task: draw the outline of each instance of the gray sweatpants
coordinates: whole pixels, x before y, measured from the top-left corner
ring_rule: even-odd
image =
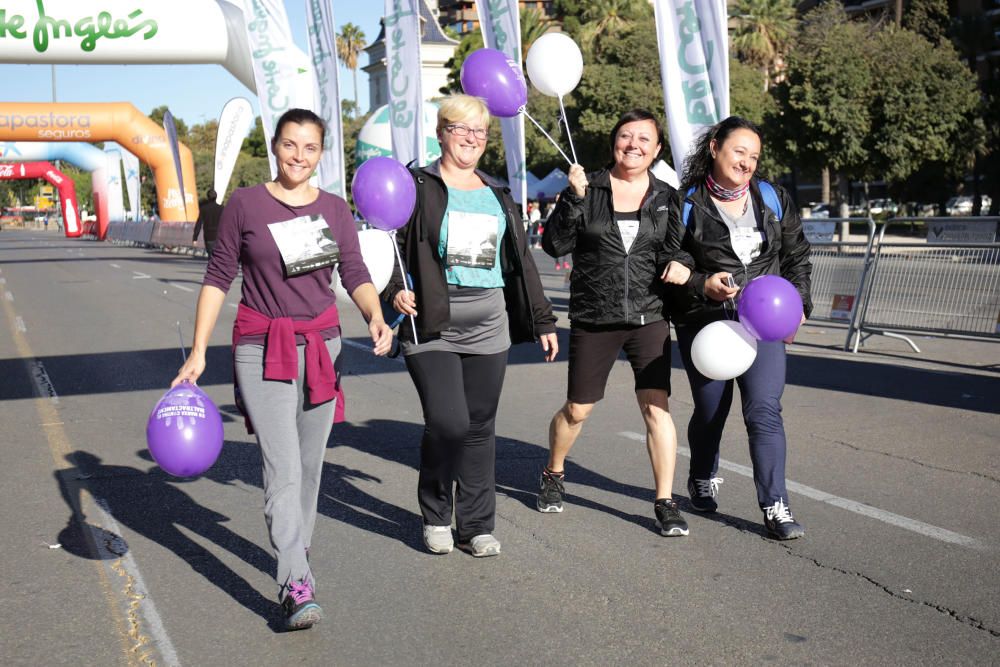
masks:
[[[245,407],[253,425],[262,456],[264,493],[264,512],[271,543],[277,562],[276,580],[279,587],[279,601],[283,599],[290,581],[306,580],[315,588],[315,581],[306,557],[314,529],[325,448],[332,428],[335,400],[316,405],[308,405],[305,378],[304,344],[297,346],[299,375],[295,381],[263,380],[264,347],[260,345],[238,345],[235,354],[235,373]],[[335,362],[341,350],[340,338],[325,341],[331,357]]]

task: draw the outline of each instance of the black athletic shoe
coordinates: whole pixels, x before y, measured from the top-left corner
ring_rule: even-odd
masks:
[[[688,535],[689,531],[687,523],[680,514],[677,502],[671,499],[657,499],[654,504],[654,511],[656,518],[656,524],[663,536],[683,536]]]
[[[772,505],[764,508],[764,525],[769,535],[778,540],[790,540],[804,536],[804,527],[795,521],[790,511],[783,500],[779,500]]]
[[[290,582],[288,591],[281,605],[284,616],[284,629],[290,631],[308,628],[323,619],[323,610],[315,601],[311,585],[306,581]]]
[[[560,513],[564,510],[562,500],[564,492],[564,473],[552,473],[547,468],[543,468],[540,480],[540,491],[537,497],[536,507],[539,511],[545,513]]]
[[[718,494],[718,487],[724,480],[718,477],[712,477],[708,479],[698,479],[690,478],[687,485],[692,509],[701,512],[713,512],[717,511],[718,505],[716,501]]]

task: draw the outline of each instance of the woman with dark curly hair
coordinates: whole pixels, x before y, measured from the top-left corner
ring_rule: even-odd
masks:
[[[686,285],[672,288],[672,311],[681,355],[691,386],[695,409],[687,430],[692,457],[687,485],[693,510],[714,513],[721,478],[717,477],[721,436],[733,397],[733,380],[722,381],[705,378],[692,364],[691,345],[698,332],[710,322],[736,315],[726,310],[749,280],[766,274],[779,275],[790,281],[800,293],[804,307],[802,323],[813,308],[810,297],[810,249],[793,201],[783,189],[755,176],[761,149],[760,131],[752,122],[733,116],[718,123],[703,134],[687,160],[683,175],[680,206],[672,208],[668,246],[688,252],[694,260],[693,272]],[[785,343],[792,339],[785,341],[758,341],[756,359],[748,370],[734,380],[739,384],[758,498],[767,534],[777,539],[793,539],[804,535],[804,530],[791,514],[785,482],[786,440],[780,408],[786,373]]]

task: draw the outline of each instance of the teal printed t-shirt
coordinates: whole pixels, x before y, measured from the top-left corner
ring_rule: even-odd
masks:
[[[504,282],[499,256],[500,244],[506,229],[506,220],[499,202],[490,187],[484,187],[474,190],[462,190],[448,187],[448,204],[442,223],[439,248],[439,253],[444,259],[447,284],[465,287],[488,288],[503,288]]]

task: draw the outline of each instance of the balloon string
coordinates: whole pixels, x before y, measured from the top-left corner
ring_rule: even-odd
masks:
[[[407,285],[407,274],[403,264],[396,239],[396,230],[393,230],[389,233],[392,239],[392,243],[399,265],[401,274],[403,278],[403,282],[404,286],[403,291],[409,296],[410,290]],[[409,315],[414,337],[414,344],[419,344],[415,324],[415,318],[413,315]]]
[[[570,145],[574,163],[578,163],[577,157],[569,128],[563,101],[563,97],[559,95],[559,104],[562,122]]]
[[[182,364],[186,362],[186,354],[181,325],[179,321],[177,321],[177,328],[180,341],[180,347],[182,355]]]
[[[535,119],[527,112],[526,108],[522,107],[521,112],[534,124],[559,152],[562,156],[571,165],[575,163],[570,159],[555,141]]]

